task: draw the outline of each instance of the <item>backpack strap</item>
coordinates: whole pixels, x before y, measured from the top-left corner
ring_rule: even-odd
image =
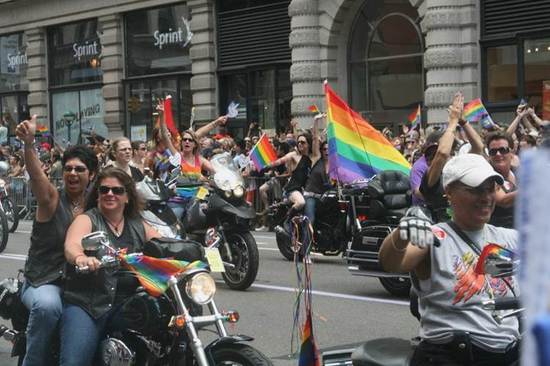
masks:
[[[450,226],[461,239],[479,256],[481,253],[481,249],[478,245],[473,242],[469,236],[452,221],[447,221],[446,223]]]

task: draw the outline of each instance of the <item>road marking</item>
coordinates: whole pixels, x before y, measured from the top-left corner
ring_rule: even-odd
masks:
[[[24,261],[28,258],[27,257],[26,255],[16,254],[0,254],[0,258],[3,259],[12,259]]]
[[[388,304],[405,306],[409,306],[409,301],[396,300],[384,299],[372,297],[352,295],[337,293],[314,290],[312,292],[314,295],[344,299],[361,301]],[[278,291],[295,293],[297,289],[288,287],[278,286],[259,284],[252,284],[251,287],[273,290]]]
[[[259,247],[258,250],[263,251],[274,251],[278,252],[280,250],[276,248],[271,248]]]
[[[33,233],[31,231],[21,230],[17,230],[14,232],[18,233],[29,234]]]

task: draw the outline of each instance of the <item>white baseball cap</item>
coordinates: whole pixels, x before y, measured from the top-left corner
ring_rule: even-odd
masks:
[[[444,166],[442,173],[442,183],[444,188],[455,181],[459,181],[464,184],[471,187],[477,187],[489,178],[494,177],[497,183],[502,185],[504,181],[503,177],[498,173],[494,169],[484,157],[480,155],[467,153],[453,157]]]

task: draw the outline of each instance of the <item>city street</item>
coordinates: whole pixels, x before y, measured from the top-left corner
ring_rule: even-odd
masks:
[[[418,323],[409,313],[407,302],[388,295],[376,279],[351,277],[340,257],[329,258],[320,256],[314,256],[313,277],[314,295],[313,299],[314,311],[314,331],[319,347],[323,350],[338,348],[352,348],[360,342],[377,337],[393,337],[410,338],[416,335]],[[297,365],[297,357],[291,355],[291,339],[293,308],[295,298],[294,287],[296,282],[293,264],[283,259],[276,246],[273,233],[254,233],[260,250],[260,271],[254,285],[247,292],[237,292],[228,289],[219,276],[216,300],[220,309],[233,309],[239,311],[241,318],[238,324],[230,327],[230,332],[250,335],[255,338],[253,345],[270,357],[275,365]],[[8,247],[0,256],[0,278],[16,275],[18,269],[22,268],[29,244],[31,221],[20,222],[18,231],[10,236]],[[9,357],[10,346],[5,340],[0,340],[0,366],[16,365],[15,360]]]

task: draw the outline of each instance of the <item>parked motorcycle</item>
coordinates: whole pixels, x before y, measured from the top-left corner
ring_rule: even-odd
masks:
[[[6,214],[6,218],[8,223],[8,230],[11,234],[17,229],[19,222],[19,212],[18,208],[8,194],[7,185],[4,179],[0,179],[0,209]]]
[[[231,155],[223,152],[212,157],[210,161],[216,172],[211,180],[211,184],[207,187],[202,186],[198,188],[195,201],[188,209],[183,221],[184,229],[187,237],[200,242],[211,250],[218,250],[224,265],[223,279],[230,288],[238,290],[245,290],[256,280],[259,264],[259,254],[256,242],[250,231],[250,223],[256,216],[255,209],[244,200],[244,181],[238,169],[234,164]],[[177,186],[189,187],[190,184],[177,182]],[[215,240],[219,236],[220,240]]]
[[[419,339],[408,340],[396,338],[381,338],[371,340],[354,349],[345,349],[328,351],[323,353],[322,357],[324,366],[342,366],[346,365],[361,366],[409,366],[416,346]],[[499,325],[504,319],[521,315],[523,310],[519,302],[518,297],[514,297],[496,298],[490,300],[484,301],[482,305],[485,310],[490,311],[492,316]],[[484,274],[494,278],[498,278],[507,277],[515,275],[519,264],[517,260],[512,260],[507,256],[496,255],[486,256],[484,263]]]
[[[259,351],[244,343],[254,339],[244,335],[229,335],[224,324],[238,322],[239,314],[235,311],[220,312],[213,298],[216,291],[216,286],[206,267],[196,269],[188,270],[167,280],[168,289],[166,293],[157,297],[151,296],[141,288],[123,305],[120,314],[124,324],[128,324],[127,329],[110,333],[100,344],[97,355],[102,365],[180,365],[185,366],[232,365],[253,366],[272,365],[268,358]],[[0,301],[0,316],[12,320],[13,328],[0,327],[0,336],[14,344],[12,356],[24,356],[25,322],[26,310],[19,300],[20,283],[15,279],[2,282]],[[188,261],[202,260],[204,252],[200,244],[191,242],[155,240],[147,243],[144,254],[155,254]],[[118,271],[121,267],[120,252],[110,246],[106,234],[102,232],[95,232],[84,237],[82,243],[86,252],[97,257],[101,261],[100,270]],[[216,327],[217,338],[205,347],[199,335],[199,331],[208,326]],[[74,268],[81,275],[87,275],[87,268]],[[209,310],[210,315],[202,315],[203,306]]]
[[[329,256],[334,256],[342,254],[345,250],[350,237],[348,213],[348,201],[340,198],[337,189],[332,189],[317,197],[319,200],[316,206],[315,217],[313,228],[314,242],[313,240],[311,251],[317,253]],[[268,210],[268,215],[271,221],[277,223],[275,227],[276,239],[277,245],[281,253],[287,260],[292,261],[294,258],[294,251],[292,246],[290,218],[287,218],[287,213],[292,204],[287,200],[271,206]]]
[[[411,196],[409,180],[408,176],[398,171],[383,171],[367,182],[366,186],[352,187],[347,187],[341,192],[350,202],[353,229],[352,239],[349,243],[345,255],[348,265],[348,270],[354,275],[378,278],[384,288],[390,293],[397,296],[408,296],[410,292],[411,282],[408,274],[390,273],[384,270],[379,263],[378,253],[384,239],[391,231],[399,225],[399,221],[404,215],[411,203]]]

